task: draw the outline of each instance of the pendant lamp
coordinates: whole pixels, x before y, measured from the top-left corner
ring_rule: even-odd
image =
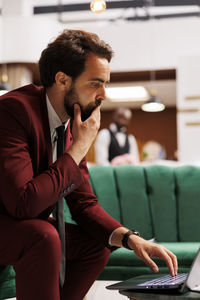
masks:
[[[98,13],[99,13],[103,12],[106,8],[106,2],[102,0],[92,0],[90,6],[90,8],[93,12]]]
[[[150,93],[150,97],[147,101],[147,102],[143,104],[141,108],[142,108],[143,111],[148,112],[159,112],[164,110],[165,108],[165,106],[157,96],[156,94],[157,94],[155,89],[151,89]]]
[[[8,78],[7,74],[3,72],[2,76],[1,74],[0,87],[0,96],[6,93],[10,90],[10,87],[8,83],[7,84]],[[4,71],[4,68],[3,69]]]

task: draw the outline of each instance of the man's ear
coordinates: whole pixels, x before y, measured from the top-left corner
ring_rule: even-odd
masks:
[[[67,90],[71,87],[72,79],[71,77],[60,71],[56,73],[55,78],[55,82],[57,86],[61,89],[66,91]]]

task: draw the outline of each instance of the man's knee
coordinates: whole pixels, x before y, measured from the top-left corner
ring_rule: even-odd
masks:
[[[38,244],[40,248],[40,251],[46,253],[47,250],[50,254],[56,253],[57,256],[60,252],[60,241],[58,233],[54,226],[52,225],[48,222],[43,220],[37,220],[32,220],[27,224],[28,230],[30,233],[30,241],[34,242],[36,246]]]
[[[96,268],[99,270],[103,270],[106,265],[107,265],[109,258],[110,254],[110,250],[106,247],[102,246],[101,244],[97,244],[97,247],[94,247],[93,252],[93,253],[90,257],[91,261],[95,261]]]
[[[106,247],[104,247],[101,251],[99,257],[99,258],[101,262],[102,267],[105,267],[108,261],[110,254],[110,250]]]

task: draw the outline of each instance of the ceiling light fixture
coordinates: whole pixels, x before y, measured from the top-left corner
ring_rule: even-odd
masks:
[[[91,5],[90,3],[90,8],[93,12],[98,13],[99,13],[103,12],[106,8],[106,2],[102,0],[92,0]]]
[[[1,96],[9,91],[7,85],[4,83],[0,83],[0,96]]]
[[[120,102],[133,101],[131,102],[138,101],[146,101],[148,98],[148,93],[146,89],[142,86],[123,86],[119,87],[107,87],[106,90],[106,95],[108,99],[109,100],[113,102]]]
[[[164,110],[165,108],[165,106],[157,96],[157,92],[155,89],[151,89],[150,92],[150,97],[147,101],[147,102],[142,105],[141,108],[143,111],[148,112],[159,112]],[[151,0],[148,4],[149,4],[146,9],[147,9],[147,13],[149,14],[151,20],[154,21],[155,21],[153,17],[151,15],[149,11],[149,8],[151,8],[155,7],[155,0]],[[150,71],[150,83],[152,87],[153,83],[156,79],[156,74],[155,69]],[[152,37],[155,37],[155,25],[156,24],[152,23],[152,28],[153,30]],[[154,55],[152,55],[152,62],[154,59]],[[155,41],[152,43],[155,44]]]
[[[1,74],[0,87],[0,96],[8,92],[10,89],[9,85],[7,84],[8,80],[8,76],[7,74],[3,72],[2,76]],[[3,70],[5,68],[4,66]]]
[[[147,102],[142,105],[142,107],[141,107],[143,111],[148,112],[159,112],[164,110],[165,108],[165,106],[161,101],[156,95],[156,90],[153,90],[153,88],[150,92],[150,97]]]

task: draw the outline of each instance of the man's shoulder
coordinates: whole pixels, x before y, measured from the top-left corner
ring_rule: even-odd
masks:
[[[40,101],[45,99],[45,91],[43,87],[36,86],[32,84],[31,84],[12,90],[0,97],[0,104],[1,106],[5,106],[14,107],[15,105],[29,106],[36,105],[34,104],[40,103]]]
[[[10,98],[20,99],[24,99],[36,97],[41,97],[45,92],[43,87],[34,85],[33,84],[29,84],[10,91],[2,96],[0,98],[2,100]]]
[[[132,140],[136,140],[135,136],[132,134],[128,134],[129,139]]]
[[[18,120],[18,122],[26,123],[26,122],[30,123],[30,120],[37,124],[40,119],[47,115],[46,106],[45,93],[44,89],[31,84],[11,91],[7,93],[0,97],[0,108],[1,114],[12,116],[13,118]]]
[[[109,129],[105,128],[103,129],[101,129],[98,134],[96,140],[95,145],[96,147],[100,147],[100,146],[102,147],[108,144],[109,143],[111,138],[110,135]]]

